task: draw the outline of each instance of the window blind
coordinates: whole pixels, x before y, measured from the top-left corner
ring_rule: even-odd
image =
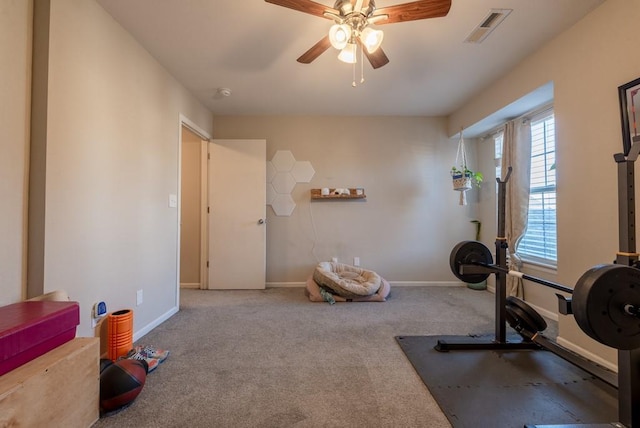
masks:
[[[527,230],[518,247],[518,253],[526,259],[555,265],[557,261],[556,204],[555,144],[555,123],[553,113],[545,113],[542,117],[534,118],[531,122],[532,152],[531,159],[530,193]]]

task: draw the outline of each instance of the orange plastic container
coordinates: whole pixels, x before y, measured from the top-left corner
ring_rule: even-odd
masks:
[[[119,357],[124,356],[133,348],[133,311],[130,309],[126,309],[110,313],[107,318],[108,326],[108,358],[115,362]]]

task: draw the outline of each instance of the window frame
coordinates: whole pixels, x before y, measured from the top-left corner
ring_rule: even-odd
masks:
[[[553,235],[549,240],[555,243],[555,247],[552,252],[555,256],[555,258],[542,257],[528,252],[523,252],[520,246],[525,237],[527,232],[521,237],[517,254],[524,263],[552,269],[557,269],[557,209],[556,207],[553,222],[554,228]],[[555,165],[556,142],[555,139],[555,114],[552,106],[548,106],[540,110],[529,115],[528,119],[532,125],[553,118],[552,143],[554,149],[548,150],[545,148],[543,152],[536,156],[542,156],[545,160],[546,166],[546,158],[551,154],[553,158],[553,164]],[[557,182],[554,168],[552,184],[548,183],[549,168],[544,167],[543,171],[545,182],[543,186],[537,186],[530,189],[530,202],[531,200],[531,195],[542,195],[543,199],[545,194],[552,193],[553,200],[552,205],[557,206]],[[501,164],[500,160],[502,155],[502,140],[498,146],[497,140],[503,137],[503,130],[493,134],[494,144],[494,154],[496,161],[496,177],[500,177]],[[545,245],[548,245],[548,240],[543,238]],[[545,138],[547,138],[547,132],[545,129]],[[544,219],[542,225],[544,234]],[[533,160],[534,154],[532,153],[531,159]],[[534,143],[532,134],[532,146]],[[532,214],[530,210],[528,214]],[[529,226],[529,219],[527,226]]]

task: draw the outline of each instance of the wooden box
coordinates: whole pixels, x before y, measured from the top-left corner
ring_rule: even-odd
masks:
[[[97,421],[99,416],[99,338],[76,338],[5,374],[0,377],[0,427],[89,427]]]

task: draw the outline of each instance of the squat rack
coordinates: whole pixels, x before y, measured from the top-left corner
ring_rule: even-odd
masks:
[[[452,350],[501,350],[538,349],[543,348],[553,352],[595,376],[618,388],[618,411],[619,421],[609,426],[640,427],[640,348],[628,350],[618,349],[618,375],[569,350],[542,336],[538,337],[535,343],[527,339],[507,340],[506,331],[506,280],[508,271],[506,260],[508,247],[505,230],[505,213],[506,185],[513,170],[510,166],[504,180],[496,179],[498,186],[498,235],[495,242],[496,268],[491,273],[496,274],[495,309],[495,337],[491,340],[480,340],[470,337],[460,337],[455,341],[439,340],[435,349],[444,352]],[[633,145],[628,154],[618,153],[613,156],[618,168],[619,249],[614,264],[640,269],[639,255],[636,251],[635,238],[635,181],[634,164],[640,153],[640,144]],[[572,314],[571,299],[557,294],[560,314]],[[467,266],[466,273],[482,272],[482,267]]]

